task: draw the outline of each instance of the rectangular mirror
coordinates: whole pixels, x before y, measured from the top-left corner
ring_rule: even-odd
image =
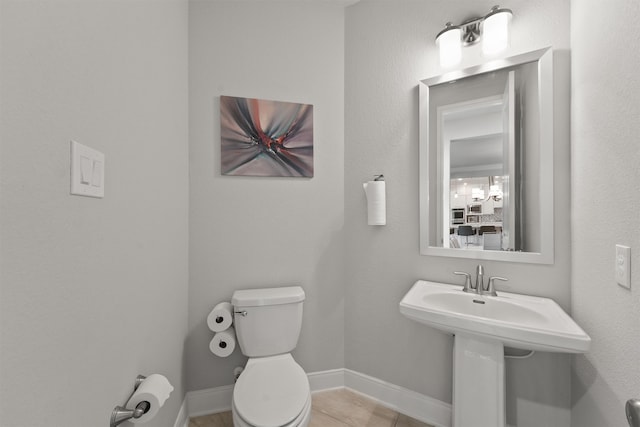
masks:
[[[547,48],[426,79],[420,82],[420,254],[478,259],[551,264],[553,260],[553,93],[552,49]]]

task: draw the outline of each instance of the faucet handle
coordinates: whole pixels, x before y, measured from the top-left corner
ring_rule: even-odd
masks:
[[[475,292],[475,291],[472,287],[471,279],[471,275],[469,273],[456,271],[453,274],[465,276],[465,283],[463,289],[464,292]]]
[[[495,286],[494,282],[495,280],[504,281],[508,281],[508,279],[503,277],[491,276],[488,281],[488,285],[486,293],[490,295],[491,296],[497,296],[497,294],[495,290]]]

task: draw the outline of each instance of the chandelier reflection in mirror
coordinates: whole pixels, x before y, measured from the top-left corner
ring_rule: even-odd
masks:
[[[436,37],[436,43],[439,47],[440,65],[444,67],[452,67],[460,62],[462,54],[462,47],[470,46],[482,41],[482,47],[484,55],[494,55],[509,47],[509,38],[510,22],[513,14],[511,10],[494,6],[488,14],[483,17],[470,19],[459,25],[454,25],[450,22],[446,23],[445,27]]]

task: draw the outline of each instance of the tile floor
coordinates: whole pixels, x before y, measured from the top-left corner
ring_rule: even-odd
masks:
[[[312,395],[312,415],[309,427],[433,427],[429,425],[400,414],[377,403],[359,394],[346,389],[337,389],[329,391],[317,392]],[[232,417],[230,412],[221,413],[192,418],[188,427],[233,427]]]

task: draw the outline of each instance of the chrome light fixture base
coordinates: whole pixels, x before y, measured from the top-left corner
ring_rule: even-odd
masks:
[[[468,20],[461,24],[462,30],[462,38],[463,46],[469,46],[475,44],[480,40],[481,34],[481,28],[482,18],[473,18],[475,19]]]

